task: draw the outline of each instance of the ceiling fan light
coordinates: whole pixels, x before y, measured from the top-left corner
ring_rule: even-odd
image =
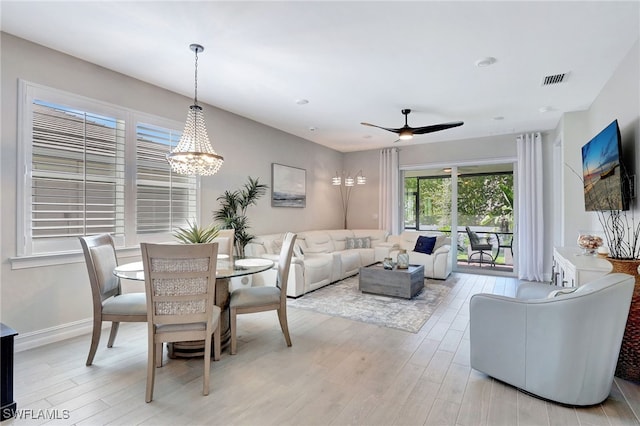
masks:
[[[404,129],[399,132],[399,139],[402,140],[409,140],[413,138],[413,133],[412,131],[408,129]]]

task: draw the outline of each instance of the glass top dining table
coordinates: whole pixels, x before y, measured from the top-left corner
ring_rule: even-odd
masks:
[[[272,268],[276,262],[262,258],[239,258],[221,254],[217,258],[216,271],[216,291],[214,303],[221,308],[220,326],[221,330],[221,344],[223,348],[228,346],[230,337],[229,294],[229,284],[231,278],[263,272]],[[194,341],[192,342],[176,342],[168,344],[169,358],[203,356],[204,341]],[[114,269],[113,274],[120,278],[139,281],[144,281],[144,270],[142,261],[121,264]]]
[[[225,279],[259,273],[268,270],[274,266],[274,262],[270,260],[262,258],[242,258],[232,257],[223,254],[218,256],[216,268],[216,279]],[[143,261],[138,261],[124,264],[117,266],[113,272],[117,277],[131,280],[144,281],[144,276]]]

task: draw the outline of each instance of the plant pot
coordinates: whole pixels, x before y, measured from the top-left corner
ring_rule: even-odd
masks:
[[[628,317],[615,373],[616,376],[626,380],[636,381],[640,381],[640,276],[637,269],[640,265],[640,260],[625,260],[606,258],[612,265],[612,272],[626,273],[635,277],[635,285]]]

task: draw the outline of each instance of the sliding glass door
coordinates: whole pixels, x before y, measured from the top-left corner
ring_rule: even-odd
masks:
[[[408,170],[404,172],[404,229],[427,230],[437,230],[450,234],[455,252],[454,270],[475,270],[483,269],[489,272],[500,272],[513,273],[516,267],[514,252],[515,227],[514,202],[514,163],[497,164],[465,165],[434,169]],[[476,238],[484,245],[472,244]]]
[[[417,172],[408,172],[405,176],[404,228],[422,230],[451,230],[451,175],[435,170],[430,171],[424,170]]]

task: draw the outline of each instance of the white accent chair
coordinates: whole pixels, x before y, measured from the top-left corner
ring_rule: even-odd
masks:
[[[489,294],[475,294],[470,301],[470,357],[471,367],[499,380],[542,398],[573,406],[585,406],[601,403],[609,396],[623,336],[634,286],[634,278],[626,274],[615,273],[606,275],[577,288],[558,287],[540,283],[524,283],[519,287],[515,298]]]

